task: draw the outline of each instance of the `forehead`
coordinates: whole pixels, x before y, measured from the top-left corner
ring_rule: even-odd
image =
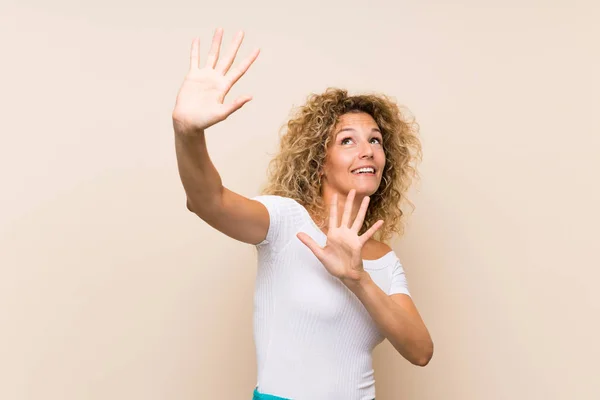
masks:
[[[335,133],[342,129],[347,128],[367,129],[370,130],[373,128],[378,128],[378,126],[374,119],[368,113],[360,112],[354,112],[341,115],[335,127]]]

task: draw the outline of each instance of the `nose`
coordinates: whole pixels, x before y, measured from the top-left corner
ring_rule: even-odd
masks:
[[[366,144],[364,143],[361,145],[359,157],[360,159],[367,158],[373,158],[373,150],[371,144],[367,142]]]

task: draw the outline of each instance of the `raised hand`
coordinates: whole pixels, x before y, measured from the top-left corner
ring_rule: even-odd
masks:
[[[199,39],[195,38],[192,43],[190,58],[190,68],[178,93],[175,106],[172,115],[175,126],[185,132],[195,132],[203,130],[225,119],[253,98],[249,96],[243,96],[239,97],[229,104],[224,104],[224,99],[231,88],[245,73],[258,56],[260,50],[256,49],[236,67],[231,69],[233,63],[245,34],[241,31],[237,33],[229,51],[219,60],[220,49],[224,30],[218,28],[214,35],[211,48],[207,57],[204,67],[200,68]]]
[[[344,281],[359,281],[363,268],[361,252],[364,245],[383,224],[383,220],[378,221],[359,237],[358,233],[363,224],[370,198],[365,196],[352,226],[350,226],[350,219],[356,190],[352,189],[347,197],[341,222],[338,226],[337,205],[338,196],[334,193],[330,208],[326,247],[322,248],[308,235],[303,232],[297,234],[298,239],[308,247],[322,263],[330,274]]]

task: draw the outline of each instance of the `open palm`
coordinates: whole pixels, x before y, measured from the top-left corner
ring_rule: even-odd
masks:
[[[356,190],[352,189],[347,197],[341,222],[338,226],[337,205],[338,196],[334,193],[330,209],[326,246],[322,248],[308,235],[303,232],[297,234],[298,239],[306,245],[321,262],[330,274],[342,280],[358,280],[363,269],[362,260],[362,247],[384,223],[381,219],[360,236],[358,234],[363,224],[370,198],[366,195],[351,227],[350,220]]]
[[[244,36],[242,31],[238,32],[234,39],[231,47],[226,55],[219,60],[220,49],[223,35],[223,29],[217,29],[213,38],[212,44],[204,67],[200,69],[199,39],[195,38],[192,43],[190,58],[190,68],[178,93],[173,113],[174,122],[184,126],[185,128],[203,130],[225,119],[253,98],[249,96],[243,96],[239,97],[229,104],[224,104],[225,97],[232,87],[244,74],[256,59],[259,53],[259,49],[255,50],[235,68],[231,69]]]

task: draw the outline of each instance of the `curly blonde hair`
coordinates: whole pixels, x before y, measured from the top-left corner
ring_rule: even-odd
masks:
[[[328,88],[323,94],[310,94],[305,105],[298,108],[280,132],[279,153],[269,162],[268,175],[268,182],[260,194],[276,195],[291,198],[305,207],[317,225],[322,228],[326,225],[327,211],[321,194],[322,182],[321,171],[326,158],[328,146],[333,138],[333,131],[341,116],[346,113],[361,112],[367,113],[374,119],[381,131],[386,161],[380,186],[371,197],[369,206],[360,235],[380,219],[385,222],[373,237],[377,240],[387,242],[395,232],[400,235],[404,232],[403,211],[400,206],[404,200],[414,209],[414,204],[406,198],[406,193],[414,179],[419,176],[415,165],[422,160],[421,144],[417,136],[419,127],[415,120],[403,113],[395,102],[385,95],[368,94],[349,96],[347,90],[336,88]]]

